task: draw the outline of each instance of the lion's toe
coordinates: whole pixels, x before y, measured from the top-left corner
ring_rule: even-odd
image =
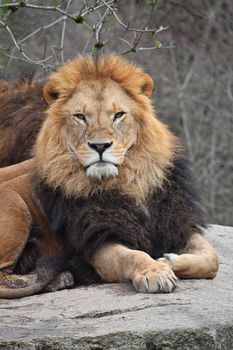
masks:
[[[177,285],[177,279],[175,275],[169,266],[169,265],[162,263],[156,262],[142,271],[137,271],[133,280],[133,284],[137,291],[147,293],[171,293]]]

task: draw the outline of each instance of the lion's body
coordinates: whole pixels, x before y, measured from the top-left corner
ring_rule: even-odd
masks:
[[[39,203],[33,195],[30,170],[32,163],[31,161],[26,164],[21,164],[21,167],[11,167],[0,169],[0,210],[2,214],[5,213],[5,215],[1,215],[0,224],[1,232],[4,236],[1,240],[0,257],[0,270],[4,267],[14,267],[15,271],[19,270],[21,274],[32,271],[35,267],[36,259],[43,254],[62,255],[62,248],[50,227]],[[7,174],[10,179],[8,181],[4,181]],[[14,172],[18,168],[21,174]],[[9,238],[5,235],[9,234]],[[5,232],[1,229],[4,228]]]
[[[30,174],[24,175],[1,185],[0,192],[2,196],[10,192],[25,217],[22,224],[17,223],[22,229],[21,245],[14,244],[13,271],[21,273],[30,272],[36,265],[38,257],[47,253],[46,248],[50,247],[49,255],[64,255],[68,268],[73,274],[76,284],[95,282],[100,280],[113,281],[131,280],[138,291],[161,292],[171,292],[176,284],[172,268],[179,277],[204,278],[214,277],[218,268],[217,255],[211,246],[202,236],[202,230],[205,226],[204,217],[189,169],[188,163],[182,153],[177,140],[168,129],[157,119],[149,99],[153,89],[153,83],[150,77],[139,68],[116,56],[111,55],[95,61],[91,58],[80,58],[72,61],[55,73],[43,88],[45,99],[49,105],[47,116],[37,138],[34,150],[35,159],[30,166]],[[11,202],[6,209],[2,201],[2,212],[6,211],[6,216],[18,217]],[[38,241],[39,253],[35,254],[35,248],[30,246],[31,241]],[[17,229],[14,225],[15,233],[12,241],[17,242]],[[0,234],[5,224],[0,222]],[[35,228],[35,224],[39,229],[40,235]],[[164,260],[156,261],[159,257]]]

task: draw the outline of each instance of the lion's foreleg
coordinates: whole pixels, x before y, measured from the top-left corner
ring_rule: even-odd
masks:
[[[175,273],[177,277],[184,278],[214,278],[218,270],[219,265],[219,261],[218,254],[210,243],[200,234],[196,233],[192,237],[186,248],[182,250],[180,255],[171,253],[169,254],[165,254],[163,258],[158,260],[168,262]]]
[[[89,261],[104,280],[108,282],[118,282],[131,280],[136,289],[141,292],[159,293],[166,292],[171,292],[176,286],[176,278],[169,265],[162,262],[159,262],[153,259],[147,254],[141,251],[136,250],[132,250],[120,244],[107,244],[99,249]]]

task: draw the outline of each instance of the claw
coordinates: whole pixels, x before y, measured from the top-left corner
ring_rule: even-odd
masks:
[[[156,293],[169,293],[173,291],[177,286],[177,279],[170,267],[167,263],[160,262],[152,260],[152,263],[142,270],[136,271],[133,279],[133,283],[136,289],[141,292]]]

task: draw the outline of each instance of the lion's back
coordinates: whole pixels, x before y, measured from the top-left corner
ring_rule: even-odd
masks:
[[[27,159],[31,157],[31,150],[41,126],[45,116],[44,111],[46,107],[42,93],[42,83],[33,82],[29,79],[23,79],[17,82],[9,82],[1,78],[0,83],[0,162],[0,167],[14,164]]]

